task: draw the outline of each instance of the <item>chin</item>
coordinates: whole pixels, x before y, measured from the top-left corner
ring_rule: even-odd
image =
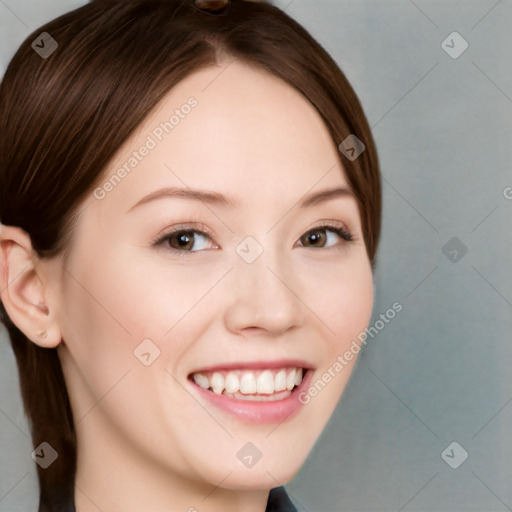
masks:
[[[276,457],[276,460],[268,461],[264,465],[262,457],[252,468],[246,468],[239,464],[234,467],[225,467],[223,471],[216,470],[214,475],[209,479],[216,485],[222,481],[222,488],[233,490],[269,490],[284,484],[292,480],[299,471],[303,464],[305,459],[298,460],[295,456],[292,460],[281,457]]]

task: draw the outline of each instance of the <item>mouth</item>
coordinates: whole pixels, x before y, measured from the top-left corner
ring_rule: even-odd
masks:
[[[300,367],[282,367],[278,368],[220,370],[205,372],[195,372],[189,375],[189,379],[198,386],[213,393],[241,400],[273,401],[286,399],[292,394],[293,390],[301,384],[308,369]]]
[[[304,404],[300,399],[302,393],[310,387],[312,381],[314,369],[300,361],[283,361],[279,362],[243,364],[239,366],[219,367],[205,369],[196,371],[189,374],[187,379],[191,386],[192,393],[196,395],[201,402],[211,405],[224,412],[241,420],[254,424],[275,424],[290,420],[296,416]]]

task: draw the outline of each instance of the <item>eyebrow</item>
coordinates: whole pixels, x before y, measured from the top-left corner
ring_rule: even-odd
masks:
[[[204,203],[226,207],[232,209],[238,209],[240,204],[239,201],[225,196],[221,193],[194,189],[186,189],[170,187],[166,187],[155,191],[145,196],[129,209],[126,213],[128,213],[140,206],[156,200],[174,198],[200,201]],[[340,187],[332,189],[328,189],[313,193],[303,198],[297,205],[301,208],[310,207],[329,200],[342,197],[354,197],[353,191],[346,187]]]

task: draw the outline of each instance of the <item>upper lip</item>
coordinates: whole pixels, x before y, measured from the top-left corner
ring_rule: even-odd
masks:
[[[193,371],[189,374],[200,373],[206,373],[215,371],[245,369],[269,369],[289,367],[302,368],[307,370],[315,368],[311,364],[303,360],[295,359],[281,359],[279,360],[269,360],[230,362],[232,363],[224,363],[207,366],[201,368]]]

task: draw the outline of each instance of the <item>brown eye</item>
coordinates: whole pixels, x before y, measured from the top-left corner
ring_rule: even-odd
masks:
[[[339,237],[348,242],[353,239],[351,234],[343,228],[325,225],[327,226],[320,226],[309,231],[301,237],[300,241],[303,246],[313,248],[320,248],[329,247],[336,244],[336,240],[333,240],[333,238]]]
[[[189,250],[193,247],[194,243],[194,232],[190,231],[183,231],[172,234],[169,238],[168,236],[169,244],[172,248],[179,250]]]
[[[164,235],[154,242],[154,245],[159,246],[165,246],[165,248],[172,252],[183,254],[189,252],[198,252],[209,248],[207,246],[211,238],[209,235],[201,231],[189,229],[179,229]]]
[[[304,244],[310,243],[314,246],[318,246],[323,247],[327,238],[325,230],[321,229],[316,229],[313,231],[311,231],[301,237],[301,242]]]

